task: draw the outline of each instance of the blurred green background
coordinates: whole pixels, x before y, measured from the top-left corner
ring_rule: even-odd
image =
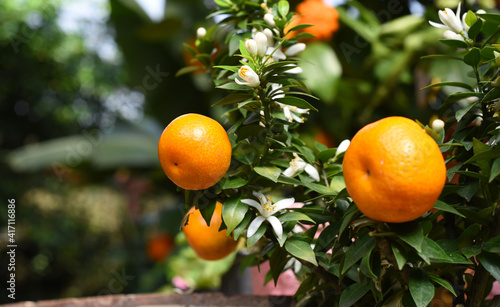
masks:
[[[172,279],[180,275],[190,287],[202,290],[219,288],[220,276],[231,264],[232,258],[214,265],[198,260],[178,232],[185,211],[182,196],[164,174],[157,159],[157,141],[164,127],[174,118],[185,113],[195,112],[212,116],[228,127],[220,109],[209,109],[224,93],[214,89],[208,76],[202,72],[176,77],[176,72],[187,65],[194,65],[183,51],[182,42],[194,42],[197,27],[213,24],[205,18],[213,8],[213,1],[191,0],[146,1],[122,0],[24,0],[2,0],[0,4],[0,193],[2,197],[0,255],[0,272],[4,279],[7,275],[7,199],[16,199],[16,301],[131,293],[173,292]],[[442,100],[439,91],[419,91],[434,79],[456,80],[466,75],[465,67],[419,59],[422,55],[446,52],[447,48],[437,43],[443,32],[428,26],[427,19],[438,21],[437,8],[455,7],[459,1],[329,1],[338,8],[340,28],[328,41],[313,41],[302,55],[306,63],[303,76],[308,86],[322,101],[313,102],[320,112],[311,114],[302,131],[307,142],[320,141],[333,147],[367,123],[386,116],[401,115],[428,123]],[[154,261],[148,250],[148,242],[159,234],[175,239],[169,258]],[[467,9],[495,9],[495,1],[466,1]],[[12,302],[3,295],[0,302]],[[293,8],[300,2],[290,1]]]

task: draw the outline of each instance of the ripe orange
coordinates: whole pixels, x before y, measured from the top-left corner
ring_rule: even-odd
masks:
[[[160,163],[167,177],[180,187],[187,190],[199,190],[208,188],[214,185],[224,176],[228,169],[230,164],[232,151],[230,142],[226,132],[222,126],[216,121],[208,117],[197,114],[185,114],[174,119],[165,129],[160,138],[158,146],[158,152]]]
[[[437,144],[418,124],[411,120],[403,117],[388,117],[363,127],[353,138],[345,154],[343,164],[344,175],[347,191],[362,213],[375,220],[386,222],[399,223],[413,220],[421,216],[433,207],[444,186],[446,178],[446,169],[442,155]]]
[[[147,245],[147,254],[150,259],[156,262],[163,260],[166,257],[172,252],[174,245],[174,241],[173,237],[167,234],[158,234],[149,239]]]
[[[194,207],[190,209],[183,220],[182,229],[190,246],[191,246],[200,258],[207,260],[219,260],[229,255],[235,250],[238,243],[232,236],[226,236],[226,230],[219,231],[222,221],[221,213],[222,211],[222,204],[218,201],[211,219],[210,226],[207,225],[200,211]]]

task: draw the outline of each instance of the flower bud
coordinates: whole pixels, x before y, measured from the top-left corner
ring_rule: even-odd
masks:
[[[256,87],[260,85],[260,82],[259,77],[252,68],[246,65],[244,65],[238,70],[238,74],[240,78],[244,80],[244,82],[240,81],[236,77],[235,82],[241,85],[245,85],[251,87]]]
[[[443,130],[445,125],[444,121],[443,121],[439,119],[435,119],[432,123],[431,126],[434,131],[439,132]]]
[[[207,32],[205,28],[203,27],[199,27],[196,32],[198,40],[199,39],[203,39],[205,36]]]
[[[446,30],[443,35],[444,39],[446,39],[459,40],[464,41],[464,38],[460,35],[455,33],[455,32],[448,30]]]
[[[256,43],[257,47],[257,52],[260,57],[262,57],[266,55],[266,53],[268,45],[268,39],[265,34],[261,32],[257,32],[255,35],[254,39]]]
[[[338,155],[346,151],[348,148],[350,144],[350,140],[346,139],[347,140],[342,141],[339,145],[336,152],[336,155]]]
[[[257,55],[258,51],[257,44],[255,40],[253,39],[249,39],[245,41],[245,47],[248,52],[251,56],[253,56]]]
[[[285,52],[285,55],[288,56],[293,56],[298,54],[305,50],[306,46],[304,43],[296,43],[289,47],[288,48]]]
[[[265,29],[264,29],[262,33],[264,33],[267,38],[267,42],[268,46],[273,46],[274,44],[274,40],[273,31],[271,29],[267,28]]]
[[[276,25],[275,23],[273,14],[269,13],[266,13],[263,18],[266,23],[271,27],[275,27]]]

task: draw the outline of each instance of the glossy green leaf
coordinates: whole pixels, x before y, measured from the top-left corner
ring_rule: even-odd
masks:
[[[500,253],[500,237],[493,237],[484,243],[483,247],[483,251],[484,250],[491,253]]]
[[[228,178],[224,183],[223,188],[224,190],[229,189],[236,189],[245,186],[248,182],[247,180],[241,177],[235,177],[233,178]]]
[[[371,252],[371,250],[375,247],[376,241],[374,237],[366,235],[359,238],[349,247],[346,253],[341,273],[344,274],[349,269],[364,256]]]
[[[430,279],[434,282],[442,286],[449,291],[455,296],[457,296],[455,291],[452,285],[446,280],[434,275],[429,275]]]
[[[500,282],[500,266],[498,265],[500,262],[500,256],[496,254],[485,252],[484,252],[477,256],[477,259],[492,276],[499,282]]]
[[[480,63],[481,59],[480,49],[476,47],[472,47],[464,56],[464,62],[469,65],[475,67]]]
[[[468,32],[468,37],[474,40],[475,40],[478,34],[480,33],[483,22],[481,19],[478,19],[470,28]]]
[[[489,182],[490,183],[498,176],[500,175],[500,157],[498,158],[496,158],[492,164],[490,173]]]
[[[464,41],[452,39],[439,39],[439,41],[451,47],[458,48],[466,48],[468,47],[466,43]]]
[[[269,259],[270,271],[276,287],[279,278],[284,268],[288,261],[287,256],[288,255],[283,249],[279,248],[274,248]]]
[[[461,217],[465,218],[466,217],[459,212],[453,207],[439,200],[438,200],[434,206],[433,208],[443,211],[452,213]]]
[[[293,221],[306,221],[314,223],[316,222],[312,219],[306,214],[299,212],[288,212],[286,213],[281,215],[277,218],[282,222]]]
[[[417,307],[426,307],[431,301],[434,296],[434,287],[428,275],[423,270],[419,270],[413,272],[410,277],[409,286],[409,290],[414,301]]]
[[[300,108],[309,109],[316,111],[317,111],[317,109],[304,99],[292,96],[286,96],[282,98],[275,99],[279,102],[288,105],[295,106]]]
[[[399,270],[402,270],[404,266],[407,262],[407,257],[406,253],[402,247],[397,243],[395,242],[391,242],[391,248],[395,257],[397,265]]]
[[[228,105],[245,101],[245,100],[253,98],[251,94],[241,93],[235,93],[226,96],[214,104],[213,103],[212,107],[217,106],[221,106]]]
[[[422,250],[422,246],[424,238],[422,227],[421,226],[415,223],[411,223],[413,224],[407,224],[407,226],[412,226],[408,228],[404,227],[407,229],[398,229],[397,233],[399,238],[414,248],[417,252],[421,252]]]
[[[355,306],[355,303],[361,299],[369,290],[370,288],[366,279],[363,283],[355,283],[349,286],[345,289],[342,292],[341,297],[340,295],[339,306],[342,307],[348,307]]]
[[[287,15],[289,11],[289,5],[288,1],[282,0],[280,0],[278,3],[278,12],[281,18],[285,18]]]
[[[215,198],[211,198],[213,199],[208,199],[208,200],[204,206],[201,206],[197,209],[199,209],[201,214],[208,226],[210,226],[211,219],[214,211],[215,211],[216,204],[217,202]]]
[[[245,215],[249,208],[249,206],[245,204],[240,201],[241,195],[237,197],[233,197],[226,200],[223,205],[222,212],[222,217],[227,227],[227,235],[229,235],[241,222],[244,219]]]
[[[257,243],[264,234],[266,231],[267,227],[267,223],[265,222],[263,223],[262,223],[258,230],[252,236],[247,238],[247,248],[248,250]]]
[[[478,101],[469,104],[465,107],[457,111],[456,110],[455,117],[458,123],[459,122],[460,122],[464,116],[478,104],[480,103],[479,99]]]
[[[472,92],[474,89],[468,84],[462,82],[458,82],[448,81],[446,82],[439,82],[432,84],[429,85],[422,88],[420,89],[422,90],[435,87],[450,86],[454,87],[458,87],[466,89]]]
[[[476,256],[481,253],[481,249],[478,247],[474,245],[472,246],[467,246],[463,248],[460,249],[460,252],[468,259],[472,257]]]
[[[285,242],[284,246],[287,251],[292,255],[297,258],[302,259],[311,263],[316,266],[318,265],[316,260],[314,251],[308,243],[304,241],[295,239],[290,239]]]
[[[245,216],[238,226],[234,229],[233,234],[234,239],[236,240],[240,237],[243,232],[248,226],[253,216],[253,214],[250,209],[245,215]]]
[[[269,179],[276,183],[281,173],[281,169],[277,167],[271,166],[259,166],[254,168],[255,172],[260,175]]]

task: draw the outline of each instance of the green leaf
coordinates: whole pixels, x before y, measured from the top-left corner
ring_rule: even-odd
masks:
[[[201,66],[186,66],[188,67],[184,67],[180,69],[179,69],[175,75],[175,77],[178,77],[183,75],[186,74],[193,72],[201,68],[199,67]]]
[[[247,91],[252,88],[248,86],[244,85],[237,84],[236,82],[230,82],[217,86],[217,88],[229,90]]]
[[[494,23],[495,25],[500,26],[500,15],[496,14],[476,14],[481,18],[482,18],[487,21]]]
[[[289,5],[288,1],[284,0],[280,0],[278,4],[278,12],[281,18],[286,18],[287,15],[289,11]]]
[[[285,242],[284,246],[287,251],[292,255],[297,258],[302,259],[311,263],[316,266],[318,265],[316,260],[314,251],[308,243],[304,241],[295,239],[290,239]]]
[[[464,164],[470,163],[475,161],[486,160],[496,159],[496,158],[500,157],[500,148],[493,149],[486,145],[484,145],[488,147],[488,150],[482,151],[478,153],[474,152],[474,156],[467,160]]]
[[[264,234],[266,232],[267,228],[266,223],[262,223],[258,230],[252,236],[247,238],[247,249],[250,250],[250,248],[256,244]]]
[[[371,250],[375,247],[376,241],[375,237],[369,236],[364,236],[357,239],[348,249],[346,253],[341,273],[344,274],[349,269],[358,261],[364,256],[371,252]]]
[[[342,66],[331,46],[325,43],[319,42],[308,44],[308,46],[300,55],[300,57],[307,60],[301,62],[300,65],[303,70],[302,76],[304,77],[304,81],[308,88],[316,94],[323,102],[332,103],[337,93],[337,86],[339,83],[342,72]]]
[[[407,261],[407,257],[406,253],[402,247],[398,244],[395,242],[391,242],[391,248],[396,259],[396,261],[399,270],[402,270]]]
[[[492,165],[490,173],[489,182],[490,184],[499,174],[500,176],[500,157],[495,159]]]
[[[451,39],[439,39],[439,41],[451,47],[458,48],[467,48],[468,46],[464,41]]]
[[[271,255],[269,258],[270,271],[274,281],[275,286],[276,286],[279,278],[284,268],[288,261],[287,257],[288,255],[283,249],[279,248],[274,248],[272,251]]]
[[[286,213],[281,215],[277,217],[281,222],[294,221],[308,221],[314,223],[315,223],[315,221],[305,214],[300,212],[288,212]]]
[[[421,57],[421,59],[443,59],[454,60],[463,61],[463,58],[458,57],[454,56],[439,54],[435,54],[433,55],[426,55]]]
[[[249,208],[249,206],[241,202],[240,203],[241,196],[233,197],[226,200],[223,205],[222,210],[222,217],[227,227],[227,235],[231,234],[234,229],[240,224]]]
[[[244,186],[249,182],[245,179],[240,177],[236,177],[234,178],[230,178],[225,181],[223,186],[223,190],[230,189],[236,189]]]
[[[450,94],[445,100],[443,104],[441,105],[439,109],[442,110],[446,109],[450,106],[449,105],[458,101],[469,97],[475,97],[482,98],[484,94],[475,92],[460,92],[458,93]]]
[[[244,219],[241,222],[234,230],[233,235],[234,239],[237,240],[250,223],[251,219],[253,215],[250,209],[245,215]]]
[[[211,219],[214,211],[215,211],[216,204],[217,202],[215,198],[208,200],[208,204],[204,206],[199,208],[201,214],[207,224],[207,226],[210,226]]]
[[[472,47],[464,56],[464,62],[469,65],[473,67],[477,67],[481,60],[481,56],[480,49],[476,47]]]
[[[323,230],[320,234],[316,242],[316,244],[314,250],[317,251],[322,251],[332,244],[332,242],[336,239],[338,231],[339,231],[340,227],[340,222],[338,221],[332,224],[331,224],[325,228]]]
[[[457,111],[456,111],[455,115],[457,122],[460,122],[463,117],[474,107],[480,102],[479,100],[477,101],[469,104],[465,107]]]
[[[468,36],[473,40],[475,40],[477,36],[480,32],[482,27],[483,21],[480,19],[478,19],[471,27],[468,32]]]
[[[361,283],[355,283],[349,286],[343,290],[341,296],[340,295],[339,306],[342,307],[346,307],[355,306],[355,303],[359,300],[368,292],[370,288],[366,279]]]
[[[460,249],[460,252],[468,259],[472,257],[476,256],[481,253],[481,249],[479,247],[475,246],[467,246],[465,247]]]
[[[461,217],[465,218],[466,217],[459,212],[453,207],[443,202],[438,200],[434,206],[433,208],[443,211],[452,213]]]
[[[260,166],[254,168],[255,172],[262,176],[267,178],[271,180],[276,183],[278,181],[278,177],[279,177],[281,173],[281,169],[277,167],[272,166],[270,167],[260,167]]]
[[[398,237],[411,246],[418,252],[422,252],[422,246],[424,238],[423,231],[422,227],[416,223],[406,224],[406,229],[399,229],[399,231],[397,231]],[[411,225],[411,227],[407,227]]]
[[[256,152],[256,148],[250,144],[245,142],[241,142],[243,143],[239,143],[237,147],[233,149],[233,157],[239,161],[245,164],[252,164],[255,158]]]
[[[305,29],[314,25],[310,24],[300,24],[298,25],[297,25],[293,27],[287,31],[287,34],[293,31],[296,31]],[[301,34],[303,33],[299,33],[299,35]]]
[[[363,274],[369,278],[374,279],[378,279],[379,277],[373,272],[372,265],[372,254],[374,253],[367,253],[362,259],[360,265],[360,270]]]
[[[427,263],[434,262],[448,263],[467,264],[471,264],[467,259],[463,258],[460,254],[452,252],[445,252],[441,246],[437,243],[428,237],[424,237],[423,245],[422,246],[422,250],[419,254]]]
[[[253,97],[252,96],[251,94],[237,93],[232,94],[228,95],[214,104],[211,107],[218,106],[230,105],[230,104],[242,102]]]
[[[477,258],[478,260],[491,275],[499,282],[500,282],[500,266],[498,265],[500,262],[500,257],[499,255],[486,252],[482,252]]]
[[[430,279],[434,282],[442,286],[449,291],[455,296],[457,296],[457,295],[454,289],[449,282],[437,276],[433,275],[429,275]]]
[[[434,287],[427,273],[421,270],[413,272],[410,277],[409,286],[409,290],[414,301],[417,307],[426,307],[431,301],[434,296]]]
[[[474,89],[468,84],[461,82],[454,82],[452,81],[448,82],[440,82],[428,85],[420,89],[422,90],[434,87],[449,86],[458,87],[466,89],[472,92]]]
[[[483,247],[483,251],[484,250],[491,253],[500,253],[500,237],[493,237],[484,243]]]
[[[319,111],[317,109],[304,99],[292,96],[287,96],[285,97],[276,99],[278,102],[283,103],[287,105],[295,106],[301,108],[310,109],[315,111]]]

